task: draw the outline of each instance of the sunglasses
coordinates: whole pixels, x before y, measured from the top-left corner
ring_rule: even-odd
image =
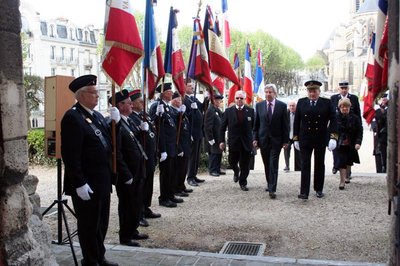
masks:
[[[235,99],[241,100],[245,99],[242,97],[236,97]]]

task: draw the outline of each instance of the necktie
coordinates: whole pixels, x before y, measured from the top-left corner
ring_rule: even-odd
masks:
[[[239,123],[241,124],[243,121],[243,111],[242,107],[238,107],[237,115]]]
[[[315,107],[315,101],[313,99],[311,102],[311,107]]]
[[[269,122],[270,121],[271,123],[272,115],[272,103],[270,102],[268,102],[267,117]]]

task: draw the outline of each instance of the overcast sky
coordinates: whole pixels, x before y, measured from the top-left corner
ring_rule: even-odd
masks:
[[[348,21],[350,0],[228,0],[230,27],[243,31],[255,31],[260,29],[270,34],[298,52],[304,60],[313,55],[316,50],[321,48],[335,27],[341,23]],[[42,18],[48,19],[62,16],[81,26],[92,24],[98,27],[102,27],[104,20],[105,0],[20,0],[28,2],[31,7],[40,13]],[[155,9],[157,28],[163,32],[167,32],[169,9],[171,5],[181,11],[178,15],[178,25],[193,25],[192,19],[197,13],[199,0],[158,0],[158,5]],[[221,0],[203,0],[200,16],[203,20],[205,7],[208,3],[214,12],[221,12]],[[132,0],[138,11],[144,13],[146,0]],[[258,48],[253,46],[253,50]]]

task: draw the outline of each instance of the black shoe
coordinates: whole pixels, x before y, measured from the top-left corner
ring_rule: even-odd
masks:
[[[193,191],[193,189],[184,188],[186,189],[182,190],[186,193],[192,193]]]
[[[139,225],[143,227],[148,227],[149,225],[148,221],[144,218],[141,218],[139,222]]]
[[[269,192],[269,196],[271,199],[275,199],[276,197],[276,196],[275,192]]]
[[[193,179],[188,179],[187,181],[189,185],[194,186],[199,186],[197,182]]]
[[[131,239],[127,240],[120,240],[120,244],[123,245],[135,247],[140,247],[140,244],[136,242]]]
[[[346,178],[345,181],[346,184],[350,183],[350,179],[348,178]]]
[[[338,168],[337,170],[334,166],[332,169],[332,174],[336,174],[338,170]]]
[[[213,176],[218,177],[220,174],[216,172],[211,172],[210,175]],[[198,182],[197,179],[196,181]]]
[[[299,193],[298,198],[301,199],[307,200],[308,198],[308,196],[304,194],[300,194]]]
[[[339,186],[339,190],[344,190],[345,188],[345,186]]]
[[[176,195],[174,196],[184,197],[188,197],[189,195],[189,194],[182,191],[180,192],[173,193]]]
[[[132,237],[132,239],[137,240],[142,240],[147,239],[150,237],[146,234],[142,233],[135,233]]]
[[[242,191],[248,191],[249,190],[246,185],[241,185],[240,187]]]
[[[267,186],[265,189],[266,192],[269,192],[269,188]]]
[[[283,170],[285,171],[283,172],[287,172],[285,173],[289,172],[290,168],[289,167],[285,167]]]
[[[222,175],[226,175],[226,172],[220,171],[219,174]]]
[[[170,198],[170,202],[171,201],[174,203],[182,203],[185,201],[183,199],[179,198],[178,198],[174,196],[175,197]]]
[[[321,191],[317,191],[316,193],[316,197],[320,198],[324,197],[324,193]]]
[[[149,209],[144,213],[145,218],[153,219],[156,218],[160,218],[161,216],[161,214],[157,213],[154,212]]]
[[[236,184],[237,183],[239,178],[237,174],[236,176],[234,173],[233,180]]]
[[[177,207],[177,204],[169,200],[165,200],[163,201],[159,201],[159,205],[162,206],[170,208]]]
[[[200,183],[205,182],[205,180],[204,179],[200,179],[196,177],[194,178],[195,182]]]
[[[109,261],[104,258],[102,261],[101,263],[100,261],[100,266],[118,266],[118,263],[116,263]]]

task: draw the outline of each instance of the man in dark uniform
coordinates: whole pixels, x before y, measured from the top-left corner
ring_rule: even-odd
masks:
[[[206,148],[209,155],[209,174],[212,176],[220,176],[221,166],[222,152],[218,145],[223,141],[220,137],[220,128],[221,128],[223,112],[219,109],[222,103],[223,96],[218,94],[214,94],[213,102],[210,102],[209,106],[205,115],[205,121],[204,128],[207,148]]]
[[[310,189],[311,167],[311,156],[314,151],[314,189],[318,198],[322,198],[324,195],[323,191],[325,175],[325,151],[328,140],[330,137],[328,148],[330,151],[336,149],[337,137],[337,130],[335,112],[331,107],[330,100],[319,97],[321,82],[313,80],[304,83],[308,91],[308,97],[299,99],[296,110],[294,124],[294,145],[297,150],[300,150],[301,156],[301,188],[298,197],[301,199],[308,199]]]
[[[66,194],[71,196],[77,220],[78,235],[83,257],[82,265],[118,265],[105,259],[105,253],[104,240],[108,229],[110,202],[110,195],[112,188],[111,149],[111,141],[109,127],[102,115],[93,109],[98,103],[99,93],[96,87],[97,76],[92,75],[84,75],[73,80],[69,86],[70,90],[75,93],[77,103],[69,110],[65,114],[61,122],[61,148],[62,158],[65,165],[64,190]],[[113,106],[110,110],[111,119],[118,123],[120,119],[119,110]]]
[[[250,161],[252,149],[252,133],[254,117],[254,109],[245,105],[244,104],[246,97],[245,91],[237,91],[235,94],[235,105],[226,109],[223,116],[220,134],[220,139],[222,140],[219,145],[221,150],[225,150],[226,146],[225,135],[226,129],[228,129],[228,136],[229,154],[228,159],[230,165],[234,171],[234,175],[233,179],[235,183],[239,181],[240,188],[244,191],[248,191],[247,184],[247,179],[250,169]]]
[[[173,185],[176,181],[175,168],[174,170],[177,153],[176,143],[177,131],[176,123],[171,115],[171,111],[168,105],[172,98],[172,83],[165,83],[160,85],[155,89],[161,93],[160,97],[150,108],[149,114],[156,125],[158,133],[158,143],[157,143],[159,159],[160,179],[160,191],[159,202],[160,206],[169,207],[176,207],[178,203],[182,203],[183,199],[174,196]]]
[[[287,116],[287,107],[285,103],[276,99],[277,91],[275,84],[267,84],[264,89],[266,100],[257,103],[256,108],[256,112],[254,126],[254,139],[253,143],[254,147],[259,147],[261,153],[264,166],[267,185],[266,191],[268,191],[271,199],[276,199],[276,191],[278,179],[279,156],[282,149],[287,147],[289,139],[289,134]]]
[[[350,113],[357,115],[361,123],[361,112],[360,107],[359,100],[357,96],[349,93],[349,85],[348,81],[342,81],[340,82],[339,83],[339,93],[332,96],[331,99],[331,105],[335,113],[339,113],[338,104],[340,99],[344,98],[348,98],[351,102]],[[337,159],[337,154],[336,150],[332,150],[333,156],[333,163],[335,166],[335,162]],[[332,174],[336,174],[338,170],[334,166],[332,169]]]
[[[118,171],[118,180],[116,185],[117,193],[119,199],[118,206],[118,211],[120,227],[119,236],[121,244],[131,246],[138,246],[140,245],[132,240],[136,239],[147,239],[148,235],[139,233],[137,229],[141,215],[143,201],[142,196],[143,185],[145,177],[144,168],[145,161],[147,157],[143,148],[139,141],[133,133],[140,130],[134,125],[129,116],[132,112],[131,100],[128,91],[125,89],[115,94],[115,100],[116,106],[120,112],[121,118],[118,139],[118,147],[117,151],[118,157],[117,163]],[[110,104],[112,101],[112,96],[109,100]]]
[[[382,98],[381,102],[378,109],[376,110],[375,111],[375,118],[377,133],[377,143],[379,152],[378,157],[380,159],[381,171],[379,172],[386,173],[387,163],[387,117],[388,99],[388,95],[389,94],[385,93]]]
[[[201,145],[203,136],[203,105],[195,96],[193,90],[193,84],[190,82],[186,84],[185,98],[183,102],[186,107],[186,113],[189,119],[191,127],[190,131],[192,143],[191,144],[191,152],[189,156],[189,166],[187,180],[188,184],[192,186],[198,186],[198,183],[204,182],[204,180],[197,178],[197,175],[199,166]]]
[[[142,98],[142,94],[139,89],[129,92],[132,108],[132,112],[129,116],[132,120],[136,127],[140,129],[137,132],[136,136],[144,148],[148,158],[145,163],[146,164],[145,171],[145,178],[143,188],[143,201],[142,216],[140,222],[140,226],[147,226],[149,225],[146,218],[157,218],[161,217],[161,214],[153,212],[150,208],[153,194],[154,176],[156,161],[156,130],[153,122],[148,114],[144,110],[144,99]]]
[[[176,196],[185,197],[189,196],[189,194],[185,192],[186,188],[185,183],[186,176],[188,172],[188,164],[189,158],[191,151],[191,139],[190,126],[189,121],[186,114],[186,106],[182,103],[182,99],[181,95],[177,91],[173,95],[171,103],[171,112],[175,120],[177,127],[177,139],[178,155],[176,160],[176,164],[175,168],[177,181],[174,190]]]

